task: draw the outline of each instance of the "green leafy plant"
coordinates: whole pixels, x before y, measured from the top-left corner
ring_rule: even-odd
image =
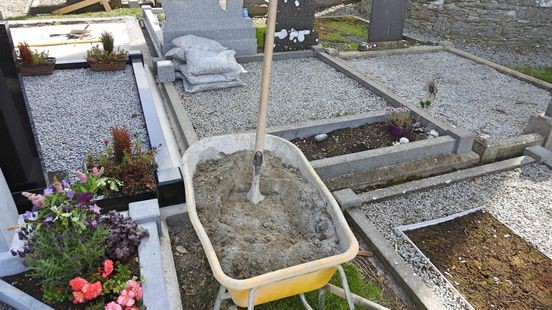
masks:
[[[100,39],[103,47],[103,50],[108,53],[112,53],[114,50],[114,39],[111,33],[107,32],[103,32],[101,35]]]
[[[140,141],[136,140],[132,146],[130,135],[126,128],[112,128],[113,147],[109,146],[109,141],[105,140],[104,143],[105,148],[104,153],[96,157],[89,155],[87,161],[88,166],[100,165],[105,169],[105,175],[118,180],[121,180],[123,184],[122,191],[125,193],[133,193],[146,190],[150,191],[156,189],[156,184],[154,175],[157,168],[155,160],[156,149],[144,150]]]
[[[93,46],[90,50],[87,51],[87,60],[97,63],[109,63],[122,61],[126,61],[128,56],[128,52],[120,48],[112,52],[108,52],[101,49],[97,46]]]
[[[133,280],[135,281],[139,279],[135,276],[133,276],[133,273],[126,264],[118,263],[115,268],[115,271],[112,277],[107,279],[103,283],[103,294],[117,294],[126,287],[126,282],[129,280]]]
[[[18,58],[19,62],[26,65],[37,64],[42,64],[46,63],[49,57],[49,53],[46,51],[39,52],[37,51],[32,51],[27,43],[23,42],[18,44]]]
[[[394,127],[408,129],[412,128],[413,121],[408,110],[404,108],[394,108],[389,110],[385,112],[386,118],[386,122],[389,126]]]

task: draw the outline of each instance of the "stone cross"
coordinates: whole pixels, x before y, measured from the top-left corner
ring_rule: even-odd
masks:
[[[163,0],[163,7],[166,17],[166,21],[163,26],[163,51],[165,52],[172,48],[172,40],[180,36],[189,34],[214,40],[231,49],[236,50],[237,55],[245,55],[256,54],[257,50],[256,37],[256,32],[251,19],[243,17],[243,0]]]
[[[0,168],[0,253],[3,252],[9,251],[11,246],[15,231],[12,226],[17,224],[18,217],[18,213],[17,208],[11,194],[11,192],[5,179],[2,171]]]
[[[41,163],[38,153],[25,100],[24,94],[17,70],[14,48],[9,29],[8,22],[0,20],[0,141],[3,151],[0,151],[0,166],[11,189],[15,192],[45,187],[45,178],[42,172]]]
[[[370,15],[370,20],[368,42],[374,42],[397,41],[402,40],[408,0],[373,0]]]
[[[278,8],[276,25],[275,44],[274,51],[277,52],[303,50],[309,49],[314,45],[318,44],[318,34],[314,28],[314,22],[316,7],[314,0],[278,0]]]

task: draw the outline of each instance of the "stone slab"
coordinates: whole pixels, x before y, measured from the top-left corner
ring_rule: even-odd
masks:
[[[315,0],[290,0],[288,1],[278,1],[278,8],[275,31],[276,31],[274,51],[278,52],[304,50],[308,50],[314,45],[318,44],[318,34],[314,27],[314,20],[316,9]]]
[[[551,159],[552,159],[552,151],[549,150],[542,146],[538,145],[534,146],[532,146],[525,149],[524,154],[533,158],[539,163],[542,163]]]
[[[534,158],[527,156],[522,156],[489,164],[466,169],[450,173],[410,182],[359,194],[359,196],[363,202],[368,202],[377,201],[404,194],[419,191],[438,186],[444,186],[471,178],[481,176],[487,174],[500,172],[512,169],[535,162]]]
[[[371,9],[368,42],[397,41],[403,39],[403,31],[405,22],[408,0],[397,0],[393,1],[381,0],[372,0],[372,5]]]
[[[362,201],[354,191],[349,188],[345,189],[344,189],[333,192],[332,193],[334,197],[341,207],[342,210],[358,207],[362,206]]]
[[[171,82],[175,81],[176,77],[175,72],[175,67],[172,61],[168,60],[160,60],[156,62],[157,76],[157,80],[160,82]]]
[[[15,235],[15,230],[9,228],[17,223],[18,219],[18,212],[9,187],[4,176],[2,169],[0,169],[0,239],[0,253],[4,252],[9,251],[13,239]]]
[[[399,255],[372,222],[369,221],[359,208],[344,211],[346,215],[358,234],[367,242],[371,249],[381,261],[385,267],[391,274],[396,281],[403,289],[414,303],[417,309],[426,309],[430,310],[443,308],[443,306],[437,297],[422,280],[415,275],[414,271]]]
[[[540,135],[536,133],[532,133],[506,139],[494,142],[484,141],[476,138],[473,145],[473,151],[479,154],[481,158],[481,163],[487,163],[495,161],[514,157],[522,155],[526,147],[543,144],[544,138]]]
[[[526,127],[524,131],[526,133],[536,133],[543,137],[544,141],[543,142],[543,146],[549,149],[552,149],[552,116],[532,114],[529,119]]]
[[[148,200],[131,203],[129,204],[129,208],[128,215],[133,219],[135,223],[140,224],[148,223],[152,222],[156,224],[157,228],[157,233],[161,236],[160,214],[159,207],[157,199]]]

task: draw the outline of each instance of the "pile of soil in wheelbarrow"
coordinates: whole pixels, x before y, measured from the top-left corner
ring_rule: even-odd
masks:
[[[493,217],[489,213],[477,212],[460,218],[437,225],[406,233],[409,237],[432,262],[439,269],[476,309],[552,309],[552,260],[537,250],[528,242],[516,235],[507,227]]]
[[[256,206],[247,200],[246,195],[251,185],[253,151],[241,151],[231,154],[222,154],[219,159],[200,162],[197,166],[193,181],[198,215],[214,247],[224,272],[233,278],[244,279],[303,263],[339,254],[341,249],[335,228],[330,216],[326,209],[326,203],[314,187],[303,178],[298,169],[288,166],[269,152],[265,152],[261,178],[261,191],[266,198]]]

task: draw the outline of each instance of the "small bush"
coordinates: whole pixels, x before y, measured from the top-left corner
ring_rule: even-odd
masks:
[[[19,56],[21,60],[21,63],[28,65],[33,64],[33,54],[29,47],[29,45],[27,43],[23,42],[24,43],[19,43],[18,47],[19,51]]]
[[[122,162],[125,155],[129,155],[131,152],[131,138],[127,128],[120,128],[115,127],[112,128],[113,148],[114,152],[113,152],[116,165]]]
[[[105,52],[112,53],[114,50],[114,39],[111,33],[107,32],[103,32],[100,39],[103,47],[103,49]]]
[[[390,126],[398,127],[399,128],[409,129],[412,127],[413,121],[410,115],[409,111],[403,108],[395,108],[388,110],[386,113],[386,123]]]

